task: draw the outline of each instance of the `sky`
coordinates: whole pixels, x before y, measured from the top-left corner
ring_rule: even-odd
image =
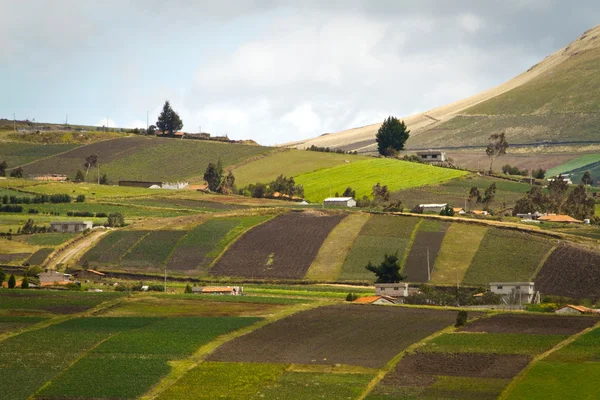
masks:
[[[567,44],[600,22],[600,2],[594,0],[563,1],[559,0],[279,0],[168,0],[0,0],[0,89],[0,118],[34,119],[41,122],[63,123],[80,124],[146,128],[146,113],[154,124],[165,100],[169,100],[184,122],[184,131],[228,135],[233,139],[252,139],[269,146],[379,122],[389,115],[400,117],[422,112],[472,95],[510,79]]]

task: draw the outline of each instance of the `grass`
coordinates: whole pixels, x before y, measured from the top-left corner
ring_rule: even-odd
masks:
[[[448,229],[442,242],[442,246],[436,260],[433,271],[431,282],[433,284],[451,284],[462,281],[466,272],[472,261],[488,228],[484,226],[480,226],[468,224],[452,223]]]
[[[545,174],[550,177],[565,173],[588,166],[588,165],[600,162],[600,154],[587,154],[579,157],[566,163],[560,165],[548,170]]]
[[[236,184],[241,187],[246,186],[252,183],[261,182],[266,183],[271,181],[281,174],[288,177],[295,177],[301,174],[316,171],[323,169],[346,164],[346,160],[352,163],[369,158],[362,156],[318,152],[292,149],[287,150],[274,152],[262,157],[234,168],[232,171],[236,178]]]
[[[491,282],[502,282],[529,281],[543,258],[553,245],[549,240],[520,232],[490,228],[486,233],[472,262],[463,279],[463,284],[486,285]]]
[[[372,188],[377,182],[387,186],[392,191],[442,182],[461,176],[466,175],[467,172],[390,159],[375,158],[337,166],[299,175],[296,178],[296,182],[304,186],[306,198],[313,202],[319,202],[337,192],[341,193],[349,186],[355,190],[357,198],[361,198],[365,195],[371,196]]]
[[[285,365],[277,364],[237,363],[204,362],[189,372],[161,395],[159,399],[179,400],[190,399],[214,399],[218,398],[231,399],[250,399],[263,387],[274,382],[284,373]]]
[[[179,240],[187,233],[184,231],[152,231],[126,253],[121,260],[121,265],[125,266],[142,267],[163,267],[169,256]]]
[[[26,242],[33,245],[40,246],[56,246],[60,245],[69,240],[75,237],[77,235],[70,233],[46,233],[42,234],[34,234],[27,237]]]
[[[352,399],[358,397],[374,376],[367,374],[346,374],[324,373],[298,372],[285,372],[274,382],[263,386],[263,388],[251,398],[254,399],[264,399],[268,400],[287,399],[309,400],[316,399]]]
[[[370,218],[369,214],[363,213],[356,213],[348,216],[343,220],[332,230],[323,244],[307,273],[304,279],[311,280],[335,281],[341,272],[345,260],[358,234],[364,225]]]
[[[571,343],[557,351],[553,353],[543,361],[561,362],[570,363],[600,362],[600,328],[597,328],[581,336]]]
[[[11,332],[18,331],[29,326],[33,325],[46,320],[46,318],[36,317],[29,317],[7,316],[0,316],[0,335],[5,334]]]
[[[68,151],[78,146],[69,144],[37,144],[29,143],[7,142],[3,142],[0,148],[0,162],[5,161],[7,162],[9,168],[13,168],[25,164],[33,162],[40,159],[52,156],[56,154]]]
[[[382,215],[374,215],[362,228],[344,262],[339,279],[344,280],[367,280],[372,281],[375,277],[373,273],[366,270],[365,267],[369,261],[376,265],[383,261],[384,254],[398,254],[398,258],[402,259],[405,252],[409,251],[408,246],[413,232],[420,219],[409,217],[393,217]]]
[[[66,216],[69,211],[78,211],[109,214],[114,213],[121,213],[128,220],[138,217],[172,217],[190,214],[189,210],[182,210],[170,209],[169,204],[158,204],[158,207],[153,208],[135,205],[123,204],[111,204],[87,201],[83,203],[46,204],[32,205],[31,207],[43,213],[49,213],[51,212],[58,213],[62,216]],[[106,216],[99,220],[106,222]]]
[[[54,250],[54,248],[42,248],[33,253],[32,255],[28,260],[28,262],[32,265],[41,265],[46,259]]]
[[[469,353],[521,354],[534,356],[548,350],[564,340],[568,336],[560,335],[506,334],[483,334],[461,333],[450,333],[438,336],[419,349],[423,352]]]

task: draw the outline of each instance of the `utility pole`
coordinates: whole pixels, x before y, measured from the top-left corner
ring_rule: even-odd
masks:
[[[65,121],[65,125],[68,125],[68,112],[66,115]]]
[[[14,125],[13,123],[14,127],[14,132],[16,132],[16,117],[14,112],[13,115],[13,119]]]
[[[100,173],[99,161],[97,164],[97,172],[98,186],[100,183],[100,176],[99,171]]]
[[[427,248],[427,265],[428,277],[428,281],[432,280],[431,279],[430,263],[429,248]]]
[[[167,274],[166,264],[165,262],[165,266],[164,281],[164,292],[166,293],[167,288],[166,290]]]
[[[149,113],[147,110],[147,121],[146,134],[148,133],[149,125]]]

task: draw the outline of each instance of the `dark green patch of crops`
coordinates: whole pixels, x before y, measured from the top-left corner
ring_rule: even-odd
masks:
[[[122,296],[122,294],[113,292],[95,293],[64,291],[39,291],[14,289],[12,290],[0,290],[0,310],[9,310],[13,313],[21,311],[30,311],[44,312],[58,314],[68,314],[80,312],[87,310],[105,301],[113,299]]]
[[[7,316],[0,316],[0,334],[6,333],[19,330],[29,326],[46,320],[46,318],[36,317],[29,317]]]
[[[121,260],[121,265],[125,266],[144,267],[160,267],[164,266],[167,259],[178,242],[186,233],[185,231],[152,231],[133,247]]]
[[[520,354],[527,355],[535,355],[548,350],[567,338],[569,336],[563,335],[521,334],[480,334],[458,333],[452,333],[440,336],[429,342],[419,350],[423,352],[470,353]]]
[[[41,246],[57,246],[75,237],[75,234],[69,233],[44,233],[42,234],[36,234],[32,235],[27,238],[27,243],[34,245]]]
[[[117,231],[108,234],[97,244],[83,256],[82,261],[87,261],[91,263],[97,263],[118,264],[122,256],[143,237],[150,233],[147,231]]]
[[[493,228],[487,231],[473,260],[463,279],[464,284],[482,284],[486,285],[491,282],[504,282],[529,281],[545,255],[553,245],[549,240],[529,234],[520,232]]]
[[[53,248],[42,248],[33,253],[32,255],[28,260],[28,262],[32,265],[41,265],[45,260],[54,250]]]
[[[177,246],[170,257],[167,264],[169,270],[192,270],[198,268],[205,269],[215,257],[208,256],[211,252],[223,238],[226,234],[240,223],[240,218],[214,218],[198,226],[184,237]]]

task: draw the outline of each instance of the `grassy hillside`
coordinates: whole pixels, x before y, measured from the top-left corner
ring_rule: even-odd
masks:
[[[367,159],[367,157],[361,156],[290,149],[280,152],[274,152],[265,157],[261,157],[248,163],[243,163],[240,166],[236,166],[233,170],[238,186],[245,186],[251,183],[271,181],[280,175],[296,177],[301,174],[335,166]]]
[[[71,150],[77,147],[77,145],[69,144],[36,144],[12,142],[8,142],[0,144],[0,162],[6,161],[9,169],[17,166],[26,164],[48,157]]]
[[[79,147],[68,152],[27,165],[24,169],[26,174],[57,173],[67,174],[72,179],[78,170],[86,171],[83,165],[86,157],[92,154],[97,154],[100,165],[100,174],[106,173],[111,183],[122,180],[173,181],[194,178],[201,179],[208,163],[221,159],[224,166],[237,163],[256,155],[268,153],[272,149],[265,147],[203,141],[169,139],[152,137],[134,136],[108,140]],[[90,172],[94,178],[98,171],[94,170]]]
[[[296,182],[304,185],[306,198],[313,202],[319,202],[337,192],[341,194],[348,187],[352,187],[356,192],[356,197],[361,199],[364,195],[371,196],[372,188],[377,182],[387,186],[392,191],[442,182],[468,174],[463,171],[435,167],[428,165],[389,159],[374,158],[367,160],[355,162],[296,176]]]

